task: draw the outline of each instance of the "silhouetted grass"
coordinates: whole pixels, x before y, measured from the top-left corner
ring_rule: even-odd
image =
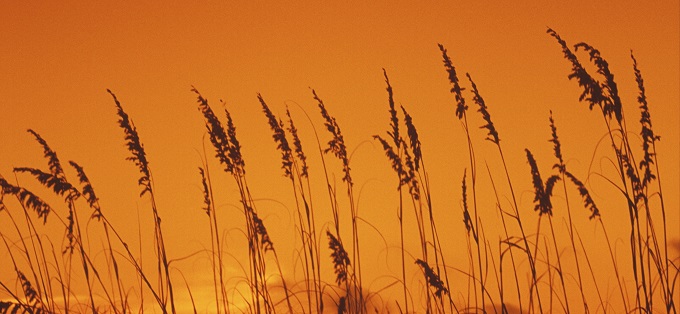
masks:
[[[521,312],[656,312],[677,313],[678,260],[670,257],[667,216],[656,149],[661,137],[654,131],[644,81],[636,58],[630,53],[638,91],[636,108],[640,113],[639,146],[627,123],[625,101],[608,63],[597,48],[583,42],[571,46],[550,28],[546,32],[556,40],[572,70],[567,77],[583,89],[576,99],[601,112],[611,150],[608,156],[617,171],[612,178],[602,173],[575,174],[568,164],[552,111],[548,118],[550,133],[545,133],[555,159],[550,172],[546,172],[528,147],[524,151],[528,165],[507,163],[498,130],[491,117],[495,104],[488,104],[468,72],[466,82],[460,82],[455,64],[442,44],[438,45],[455,106],[451,121],[458,119],[466,140],[468,156],[461,179],[450,179],[450,196],[460,201],[461,211],[435,208],[423,148],[426,144],[418,131],[415,117],[395,101],[395,92],[386,71],[382,70],[387,94],[387,132],[373,136],[397,177],[385,194],[396,188],[399,203],[389,204],[397,209],[400,269],[396,275],[387,270],[372,269],[371,277],[384,276],[389,284],[365,286],[361,264],[363,243],[377,240],[358,231],[364,226],[375,227],[359,214],[355,185],[361,180],[352,177],[350,151],[338,122],[314,89],[310,98],[318,109],[328,140],[322,140],[308,115],[317,143],[322,168],[314,169],[303,149],[303,130],[298,130],[288,106],[283,120],[260,94],[256,95],[280,157],[282,175],[290,181],[295,204],[293,255],[281,255],[301,261],[302,275],[282,267],[279,256],[277,233],[284,226],[269,223],[256,207],[256,191],[248,185],[244,158],[230,111],[223,102],[220,118],[207,99],[192,87],[214,157],[224,172],[212,173],[207,159],[198,167],[203,204],[194,211],[208,216],[211,245],[207,248],[212,274],[211,301],[196,299],[192,287],[178,268],[194,313],[201,309],[219,313],[357,313],[397,311],[406,313],[511,312],[514,307]],[[0,313],[134,312],[133,308],[176,313],[180,303],[165,243],[149,159],[134,123],[110,90],[129,158],[139,172],[140,197],[150,200],[155,266],[152,272],[142,266],[141,239],[127,241],[110,222],[82,165],[70,160],[66,171],[56,153],[39,133],[28,130],[42,148],[48,169],[25,166],[13,168],[14,180],[0,176],[0,236],[4,245],[2,258],[12,265],[13,282],[0,282]],[[595,174],[620,193],[606,197],[621,198],[629,218],[628,247],[630,269],[620,268],[615,238],[610,238],[604,221],[622,208],[598,207],[588,179]],[[244,235],[248,256],[238,256],[225,245],[225,230],[217,216],[235,218],[216,205],[215,196],[235,190],[244,223],[238,230]],[[578,230],[601,227],[611,262],[610,269],[595,270],[590,260],[601,257],[601,252],[588,251]],[[475,153],[475,145],[489,145],[499,153],[501,172],[496,174],[486,165],[491,188],[479,184],[478,163],[490,160]],[[463,231],[468,248],[454,247],[454,254],[467,254],[467,265],[447,265],[443,237],[462,241]],[[314,171],[323,172],[329,203],[319,205],[310,180]],[[49,204],[36,189],[27,189],[19,180],[29,176],[64,202],[60,205]],[[348,201],[340,203],[332,169],[325,161],[329,154],[336,160]],[[517,179],[533,186],[533,205],[522,205],[516,197]],[[463,229],[441,228],[437,214],[462,213]],[[476,105],[485,137],[476,138],[474,122],[468,120],[466,96]],[[497,240],[486,234],[487,222],[500,218]],[[608,278],[614,275],[620,305],[613,305]],[[212,177],[225,174],[233,179],[232,186],[217,185]],[[484,208],[480,195],[494,195],[496,208]],[[526,177],[516,178],[510,176],[510,167],[526,167]],[[580,214],[570,199],[575,188],[584,210]],[[242,269],[241,275],[226,271],[230,258]],[[328,210],[332,220],[317,223],[317,214]],[[560,246],[557,235],[566,230],[569,246]],[[48,220],[63,230],[63,234],[49,233]],[[497,188],[494,177],[502,176],[508,185]],[[551,233],[541,232],[542,219],[547,219]],[[417,249],[406,246],[409,236],[417,240]],[[589,73],[581,60],[585,57],[595,71]],[[102,249],[94,253],[89,245],[100,241]],[[141,253],[133,254],[129,242],[139,246]],[[536,222],[536,234],[524,230]],[[553,217],[564,217],[564,224],[553,223]],[[388,292],[393,286],[399,289],[399,297]],[[579,215],[590,218],[584,223],[576,223]],[[514,287],[506,284],[507,276],[513,276]],[[340,223],[347,214],[352,221]],[[576,291],[582,304],[575,304]],[[69,181],[69,172],[78,179]],[[91,231],[96,226],[104,234]],[[414,216],[404,215],[411,208]],[[321,272],[332,268],[332,275]],[[587,289],[594,286],[596,296]],[[533,151],[549,149],[536,146]],[[153,301],[143,298],[150,293]]]

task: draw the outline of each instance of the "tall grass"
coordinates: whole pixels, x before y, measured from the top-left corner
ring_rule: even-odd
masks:
[[[603,138],[612,147],[607,158],[617,171],[613,174],[593,172],[577,173],[567,164],[562,142],[579,140],[559,135],[553,112],[549,111],[544,138],[553,146],[524,148],[525,162],[508,161],[498,128],[491,117],[495,104],[487,103],[469,72],[464,83],[446,47],[438,45],[453,100],[451,121],[458,120],[467,149],[467,160],[450,160],[463,176],[447,180],[449,195],[434,195],[426,166],[422,138],[416,126],[417,119],[395,101],[395,90],[385,69],[383,73],[387,99],[386,132],[372,137],[386,156],[396,181],[384,185],[385,207],[394,206],[399,232],[380,231],[397,244],[399,269],[362,269],[362,263],[375,256],[365,244],[376,239],[364,233],[365,227],[376,227],[359,212],[359,179],[352,176],[351,144],[346,142],[340,127],[353,121],[338,121],[314,89],[309,100],[320,114],[310,117],[303,106],[299,107],[310,123],[300,131],[288,106],[284,110],[271,105],[259,93],[256,99],[280,157],[281,174],[291,187],[268,187],[291,192],[293,231],[273,223],[257,209],[257,190],[249,186],[244,155],[228,105],[222,103],[220,111],[193,87],[205,129],[204,159],[198,168],[203,204],[196,207],[195,215],[206,214],[211,246],[206,248],[211,276],[210,299],[196,298],[195,289],[174,264],[166,245],[150,164],[138,130],[116,96],[110,91],[129,158],[139,172],[140,197],[149,200],[153,229],[140,224],[140,239],[125,239],[108,217],[82,165],[70,160],[65,170],[56,152],[37,131],[27,130],[41,147],[48,168],[14,167],[13,178],[0,177],[0,236],[4,245],[2,259],[12,266],[0,282],[0,313],[141,312],[148,310],[177,313],[181,304],[218,313],[347,313],[392,312],[410,313],[611,312],[677,313],[679,261],[668,248],[672,232],[661,181],[662,170],[656,153],[661,137],[653,130],[651,110],[638,60],[630,53],[638,92],[635,109],[639,110],[639,126],[633,127],[610,66],[598,50],[585,42],[571,46],[552,29],[546,31],[556,41],[572,71],[566,76],[582,89],[576,100],[601,113],[606,131]],[[595,228],[603,232],[608,269],[596,268],[591,262],[603,256],[583,243],[582,230]],[[621,212],[628,213],[626,257],[616,246],[619,234],[611,234],[605,221]],[[225,220],[233,221],[242,214],[240,230],[246,250],[241,256],[226,245]],[[592,177],[599,178],[616,190],[622,209],[591,193]],[[143,265],[141,230],[153,233],[154,265]],[[302,149],[306,127],[310,127],[316,140],[319,163]],[[278,231],[292,233],[293,254],[279,250]],[[434,197],[447,197],[460,202],[460,212],[435,206]],[[225,196],[238,202],[237,215],[216,204],[216,198]],[[521,185],[533,187],[531,206],[520,202]],[[551,151],[555,161],[548,168],[539,161],[537,151]],[[443,224],[445,215],[462,218],[464,230]],[[324,184],[328,198],[311,193],[316,178]],[[281,257],[300,261],[301,273],[286,268]],[[492,157],[478,154],[482,145],[491,145]],[[524,167],[525,176],[510,176],[512,167]],[[451,263],[451,249],[468,263]],[[486,164],[489,185],[479,171],[480,163]],[[327,132],[319,135],[314,127],[321,122]],[[495,208],[486,208],[483,198],[490,198]],[[388,279],[386,284],[369,280],[381,276]],[[469,104],[475,104],[477,116],[468,113]],[[497,236],[486,233],[497,222]],[[468,247],[450,245],[464,240]],[[493,160],[501,171],[491,171]],[[225,174],[230,183],[217,179]],[[183,279],[185,290],[175,283]],[[24,182],[36,179],[38,186]],[[210,166],[219,163],[221,172]],[[55,197],[64,203],[51,204]],[[609,277],[616,281],[610,289]]]

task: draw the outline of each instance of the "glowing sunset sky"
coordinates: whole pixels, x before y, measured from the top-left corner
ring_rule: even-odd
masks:
[[[500,223],[485,163],[490,167],[504,206],[509,206],[509,192],[496,147],[485,139],[484,122],[473,103],[465,73],[472,75],[498,129],[528,230],[536,231],[537,215],[533,212],[531,178],[524,149],[533,151],[545,177],[554,161],[548,121],[549,109],[554,114],[567,164],[590,186],[609,232],[615,237],[624,274],[629,277],[628,214],[620,194],[599,175],[613,176],[611,145],[600,140],[607,134],[601,115],[577,100],[582,90],[566,77],[572,69],[555,40],[546,33],[547,26],[555,30],[571,45],[584,41],[600,50],[616,77],[633,142],[641,148],[636,84],[630,54],[632,49],[644,78],[655,132],[662,137],[657,144],[666,205],[670,242],[680,247],[680,126],[680,6],[677,1],[578,1],[489,2],[465,1],[347,1],[338,2],[214,1],[101,1],[3,2],[0,6],[0,113],[0,175],[15,183],[13,167],[25,166],[47,169],[41,148],[25,129],[38,131],[65,162],[73,159],[85,168],[107,214],[136,250],[139,231],[145,243],[152,241],[149,200],[139,197],[138,171],[129,160],[112,98],[105,90],[111,88],[135,123],[150,160],[168,249],[184,310],[189,305],[182,274],[195,292],[200,312],[212,312],[212,275],[205,249],[211,244],[197,167],[207,158],[214,178],[215,194],[227,247],[239,252],[245,244],[241,231],[243,221],[233,180],[221,172],[209,142],[204,140],[205,126],[190,87],[194,86],[218,109],[222,99],[233,116],[243,150],[250,188],[291,281],[301,278],[300,262],[291,252],[299,244],[294,229],[294,201],[288,179],[282,176],[280,157],[256,95],[260,92],[274,113],[283,118],[287,104],[297,125],[310,162],[318,231],[330,227],[331,217],[313,125],[319,133],[322,146],[329,140],[310,89],[315,89],[341,127],[350,153],[360,216],[367,222],[360,227],[367,290],[381,290],[400,275],[396,181],[382,148],[371,137],[389,130],[388,102],[382,68],[388,73],[397,104],[407,108],[420,132],[437,221],[451,266],[468,270],[467,247],[461,209],[461,178],[469,165],[466,137],[454,112],[455,103],[437,44],[444,44],[459,73],[470,107],[469,115],[477,158],[480,208],[492,252],[497,255]],[[600,227],[589,220],[574,189],[569,194],[575,217],[596,269],[611,273],[611,262],[597,255],[606,249]],[[18,175],[18,182],[44,196],[64,218],[66,207],[26,175]],[[341,207],[346,205],[340,164],[328,155],[328,168],[338,186]],[[554,217],[566,248],[563,195],[559,194]],[[613,305],[619,300],[609,274],[599,279]],[[416,226],[410,225],[407,251],[417,256]],[[415,290],[422,278],[412,256],[408,265]],[[47,224],[55,246],[62,244],[61,228]],[[385,289],[385,302],[400,298],[399,286]],[[229,262],[233,276],[244,276],[234,260],[247,257],[236,254]],[[464,300],[467,280],[456,285],[455,300]],[[331,263],[324,233],[321,250],[322,262]],[[12,269],[1,248],[0,269]],[[2,272],[0,280],[14,283],[14,274]],[[331,264],[324,267],[328,283],[333,283]],[[101,251],[100,239],[93,239],[92,251]],[[152,251],[143,256],[151,267]],[[586,53],[578,56],[587,64]]]

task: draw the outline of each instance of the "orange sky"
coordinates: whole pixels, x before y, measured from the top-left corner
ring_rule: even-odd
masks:
[[[11,179],[13,166],[46,168],[40,147],[26,131],[29,127],[40,133],[63,160],[75,160],[85,167],[106,211],[132,242],[137,236],[137,210],[147,220],[148,200],[138,198],[137,169],[129,162],[112,100],[105,89],[114,91],[137,126],[150,161],[171,258],[181,258],[210,245],[197,168],[201,165],[203,122],[190,89],[192,84],[217,107],[222,98],[232,113],[243,148],[250,187],[279,251],[291,252],[294,204],[288,181],[282,175],[278,153],[256,97],[259,91],[279,117],[289,105],[311,160],[313,181],[323,182],[313,132],[302,111],[309,113],[317,130],[325,131],[309,88],[314,88],[340,124],[352,157],[353,175],[359,191],[360,215],[377,228],[392,248],[388,256],[382,243],[370,244],[377,235],[367,224],[361,228],[375,254],[366,254],[367,269],[386,269],[371,279],[376,290],[386,284],[385,276],[397,276],[400,270],[394,247],[398,242],[394,175],[382,151],[370,137],[388,129],[387,95],[381,68],[387,69],[398,102],[408,109],[420,131],[439,225],[447,233],[447,251],[456,267],[467,269],[467,259],[456,252],[465,248],[460,201],[460,181],[468,161],[464,134],[454,114],[454,102],[436,43],[445,45],[462,78],[466,71],[472,75],[486,101],[500,135],[523,212],[535,231],[529,171],[523,149],[531,148],[545,174],[553,162],[547,111],[553,110],[569,166],[585,180],[590,170],[595,198],[607,204],[617,193],[594,173],[611,173],[603,156],[611,156],[610,147],[603,143],[596,152],[597,141],[606,134],[600,115],[578,102],[578,84],[567,79],[570,68],[555,40],[544,33],[549,26],[571,44],[584,41],[598,48],[609,62],[620,89],[632,133],[639,134],[636,85],[629,53],[632,48],[644,77],[655,131],[662,136],[658,147],[671,239],[680,242],[679,189],[680,19],[678,1],[639,2],[633,1],[505,2],[426,1],[414,5],[411,1],[345,1],[341,3],[294,2],[158,1],[144,3],[66,1],[0,3],[0,106],[3,118],[0,134],[0,174]],[[503,178],[496,149],[476,127],[473,133],[484,190],[480,196],[489,230],[499,223],[483,162],[488,162],[497,185]],[[232,180],[227,177],[217,179],[218,201],[231,247],[241,248],[244,240],[234,231],[242,222]],[[205,254],[176,263],[197,291],[211,281]],[[604,206],[601,213],[614,232],[622,251],[627,248],[625,211]],[[331,222],[323,184],[315,188],[321,226]],[[601,239],[600,229],[580,216],[581,234]],[[470,103],[471,125],[483,125],[482,121]],[[294,268],[291,254],[282,253],[285,269]],[[330,170],[340,179],[339,164],[330,163]],[[31,178],[21,176],[19,181],[33,187]],[[208,155],[213,169],[218,169],[210,149]],[[203,312],[209,308],[209,300],[203,300]],[[501,198],[510,198],[504,186]]]

